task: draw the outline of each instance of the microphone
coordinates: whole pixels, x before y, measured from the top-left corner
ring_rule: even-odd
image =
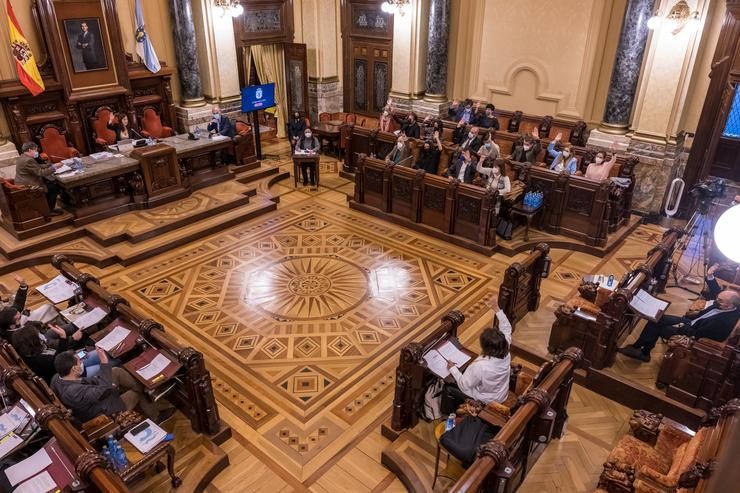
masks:
[[[128,129],[129,131],[134,133],[139,136],[137,137],[141,139],[146,138],[144,137],[136,130],[133,127]]]

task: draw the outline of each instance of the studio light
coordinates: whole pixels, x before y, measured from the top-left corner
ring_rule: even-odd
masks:
[[[715,243],[722,254],[734,262],[740,263],[740,244],[738,232],[740,229],[740,204],[733,206],[724,212],[717,220],[714,232]]]

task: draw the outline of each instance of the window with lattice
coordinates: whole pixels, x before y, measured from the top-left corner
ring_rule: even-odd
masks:
[[[735,86],[735,92],[729,114],[726,123],[725,128],[722,135],[725,137],[736,138],[740,138],[740,90],[738,90],[739,84]]]

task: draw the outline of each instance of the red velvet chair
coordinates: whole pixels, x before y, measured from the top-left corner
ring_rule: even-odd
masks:
[[[42,159],[50,160],[53,164],[69,158],[80,156],[80,152],[73,147],[69,146],[64,133],[57,127],[53,125],[45,125],[41,130],[38,137],[42,152]]]
[[[159,138],[168,137],[174,135],[174,131],[171,127],[163,125],[160,116],[154,108],[146,108],[143,113],[141,125],[142,125],[142,136],[147,137]]]
[[[332,115],[331,113],[323,112],[319,114],[319,122],[327,122],[331,120],[332,119]]]
[[[103,150],[108,145],[112,145],[116,143],[116,136],[115,132],[107,128],[109,117],[113,110],[106,106],[101,106],[96,110],[95,115],[92,119],[92,126],[94,130],[94,136],[96,145]]]

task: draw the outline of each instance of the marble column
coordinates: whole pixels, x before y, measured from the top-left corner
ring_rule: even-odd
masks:
[[[191,0],[170,0],[171,12],[174,20],[173,25],[177,65],[182,92],[182,106],[186,107],[205,106],[202,88],[197,53],[196,35]]]
[[[655,0],[629,0],[627,5],[606,103],[604,117],[600,129],[605,132],[619,134],[626,134],[629,127],[632,108],[635,97],[643,58],[647,42],[648,32],[647,23],[653,12]]]
[[[442,102],[447,100],[446,92],[447,80],[448,47],[450,12],[450,0],[430,0],[428,32],[426,75],[425,100],[435,102]]]

